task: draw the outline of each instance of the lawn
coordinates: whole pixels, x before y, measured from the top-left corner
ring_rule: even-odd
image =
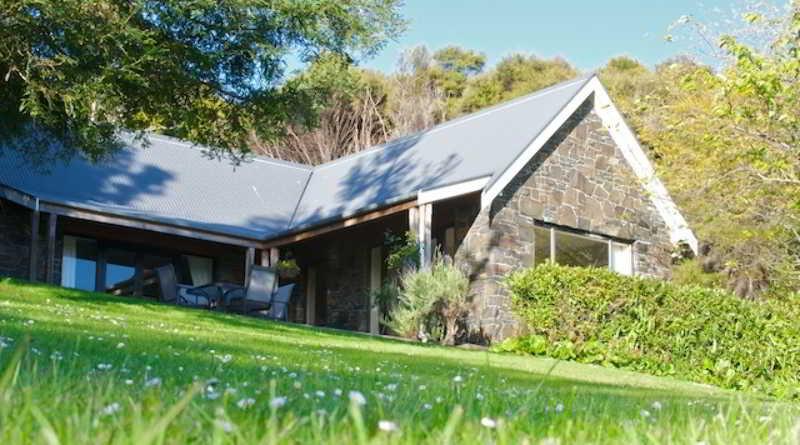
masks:
[[[163,305],[151,302],[0,280],[0,443],[278,443],[591,443],[797,443],[800,439],[800,410],[797,405],[780,403],[690,383],[574,363],[412,343]]]

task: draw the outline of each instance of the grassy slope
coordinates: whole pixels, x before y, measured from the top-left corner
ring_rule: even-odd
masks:
[[[800,441],[800,412],[796,406],[746,399],[711,387],[579,364],[393,341],[360,335],[167,306],[141,301],[7,281],[0,281],[0,370],[6,370],[0,381],[0,443],[46,442],[50,439],[64,443],[299,442],[342,442],[446,443],[480,442],[517,443],[528,437],[533,444],[547,438],[603,443],[662,442],[760,443]],[[364,394],[367,403],[360,409],[348,400],[350,390]],[[385,432],[378,428],[379,420],[392,421],[399,431]],[[286,406],[270,408],[270,401],[285,396]],[[494,428],[481,425],[483,417],[497,422]],[[20,361],[13,360],[15,350],[26,353]]]

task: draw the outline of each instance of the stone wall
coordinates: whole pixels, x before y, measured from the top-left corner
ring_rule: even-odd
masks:
[[[472,276],[473,309],[469,322],[474,340],[487,341],[501,339],[519,332],[521,328],[511,311],[509,298],[501,283],[504,277],[513,270],[533,264],[534,240],[532,228],[536,220],[634,242],[634,273],[667,278],[669,274],[671,248],[668,229],[592,107],[593,101],[590,97],[507,187],[488,209],[480,210],[456,255],[458,261],[467,264]]]
[[[31,210],[7,200],[0,199],[0,276],[29,280],[31,234]],[[47,255],[47,225],[49,215],[42,213],[40,217],[39,230],[37,281],[46,281]],[[54,282],[60,283],[61,261],[61,233],[57,230]]]
[[[29,275],[30,247],[30,230],[31,210],[8,201],[0,199],[0,276],[28,279]]]

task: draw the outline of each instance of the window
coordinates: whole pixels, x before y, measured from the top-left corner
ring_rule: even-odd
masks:
[[[213,280],[213,260],[210,258],[191,255],[185,255],[188,264],[192,282],[191,284],[195,286],[199,286],[211,283]]]
[[[601,238],[596,238],[574,234],[567,232],[555,231],[555,243],[556,247],[555,258],[556,263],[564,265],[586,267],[608,267],[609,263],[609,248],[608,241]]]
[[[534,226],[534,265],[541,264],[549,260],[563,265],[587,267],[606,267],[621,274],[629,275],[633,273],[631,244],[616,241],[593,234],[582,234],[559,230],[551,227]]]
[[[136,272],[136,253],[121,249],[109,248],[104,251],[106,262],[105,289],[109,289],[114,287],[120,283],[133,278]]]
[[[69,236],[65,236],[63,241],[62,282],[63,287],[73,288],[91,291],[95,290],[97,263],[97,257],[98,251],[97,244],[94,240]]]
[[[141,291],[141,295],[156,297],[161,293],[153,272],[155,268],[174,263],[180,283],[198,286],[214,282],[214,258],[192,255],[185,255],[172,251],[155,251],[139,249],[132,245],[108,241],[99,241],[66,234],[63,239],[61,286],[91,291],[100,290],[113,290],[124,293]]]

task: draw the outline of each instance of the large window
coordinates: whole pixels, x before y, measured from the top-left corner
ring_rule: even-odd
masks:
[[[211,283],[214,279],[214,259],[207,257],[183,254],[172,251],[153,251],[140,249],[135,246],[121,243],[101,242],[87,238],[65,235],[63,245],[61,284],[66,287],[92,291],[97,290],[108,290],[114,288],[133,290],[147,296],[158,296],[159,290],[158,285],[147,278],[152,276],[153,269],[169,264],[174,264],[180,283],[197,286]],[[134,280],[138,278],[138,290]]]
[[[541,264],[547,261],[552,261],[558,264],[587,267],[605,267],[622,274],[629,275],[633,274],[631,245],[592,234],[575,233],[544,226],[534,226],[534,264]]]

